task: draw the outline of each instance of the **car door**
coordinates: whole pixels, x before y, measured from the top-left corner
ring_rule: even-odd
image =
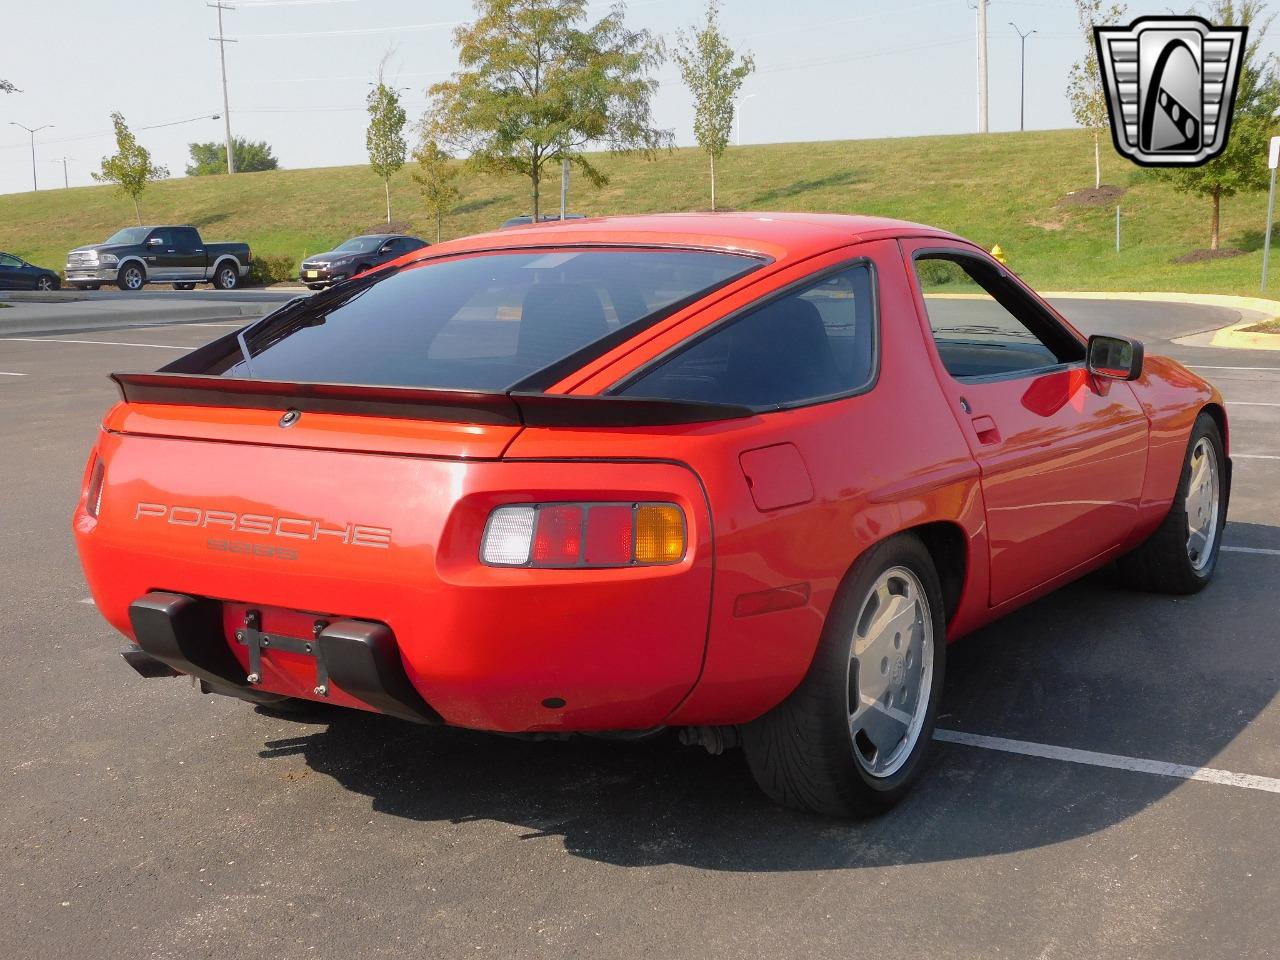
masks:
[[[23,262],[19,259],[11,255],[0,253],[0,289],[24,289],[30,286],[34,273],[25,278],[22,268]]]
[[[904,241],[904,258],[915,281],[918,316],[932,344],[937,373],[981,473],[991,555],[991,605],[999,605],[1092,560],[1121,543],[1133,529],[1146,468],[1148,421],[1129,384],[1093,377],[1085,368],[1085,342],[1034,294],[989,257],[967,244],[930,240]]]
[[[172,229],[165,228],[152,231],[145,242],[144,253],[148,279],[155,280],[183,279],[179,264],[180,259],[177,254]]]
[[[206,279],[206,259],[205,250],[198,232],[193,227],[176,228],[171,232],[175,251],[173,263],[174,275],[189,281],[200,281]]]

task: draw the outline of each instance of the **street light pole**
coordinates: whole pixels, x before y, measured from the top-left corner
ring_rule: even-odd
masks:
[[[224,112],[227,164],[228,174],[236,173],[233,149],[233,142],[231,134],[225,60],[225,43],[238,41],[226,38],[223,33],[223,10],[234,10],[234,6],[219,1],[205,5],[217,10],[218,24],[218,37],[209,39],[219,44],[219,49],[224,105]]]
[[[61,163],[64,174],[64,189],[69,187],[69,180],[67,170],[67,162],[76,159],[65,156],[61,158],[48,161],[56,164]]]
[[[33,184],[33,191],[38,191],[38,187],[36,165],[35,142],[34,138],[36,133],[43,129],[52,128],[54,124],[48,124],[35,128],[30,128],[20,123],[10,121],[11,125],[19,126],[30,134]]]
[[[1020,37],[1021,45],[1021,69],[1020,92],[1020,131],[1025,131],[1025,47],[1027,38],[1038,31],[1033,29],[1024,34],[1014,22],[1008,23]]]

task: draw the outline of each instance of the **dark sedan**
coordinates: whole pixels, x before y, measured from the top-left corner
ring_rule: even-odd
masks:
[[[352,238],[330,251],[314,255],[302,261],[299,279],[311,289],[317,290],[368,270],[428,245],[426,241],[416,237],[390,234],[363,235]]]
[[[18,257],[4,252],[0,252],[0,290],[57,290],[60,286],[60,277],[56,272],[30,264]]]

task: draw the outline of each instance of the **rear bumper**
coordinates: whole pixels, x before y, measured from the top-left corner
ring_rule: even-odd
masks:
[[[365,708],[421,723],[439,723],[441,717],[421,699],[405,674],[396,640],[388,626],[371,621],[341,620],[326,624],[306,638],[264,634],[254,625],[235,634],[249,648],[249,673],[225,640],[222,603],[183,594],[152,591],[130,605],[129,614],[137,645],[153,660],[204,682],[214,692],[262,702],[280,699],[280,695],[261,692],[257,685],[263,675],[262,652],[272,648],[314,660],[316,698],[337,694],[357,701]]]

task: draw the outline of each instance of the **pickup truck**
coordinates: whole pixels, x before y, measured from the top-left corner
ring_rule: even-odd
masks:
[[[148,283],[171,283],[176,290],[190,290],[199,282],[210,282],[216,289],[233,290],[249,272],[252,257],[249,245],[242,243],[205,243],[196,228],[191,226],[140,226],[121,229],[102,243],[78,247],[68,254],[65,270],[67,286],[95,291],[105,283],[115,283],[121,290],[136,291]]]

